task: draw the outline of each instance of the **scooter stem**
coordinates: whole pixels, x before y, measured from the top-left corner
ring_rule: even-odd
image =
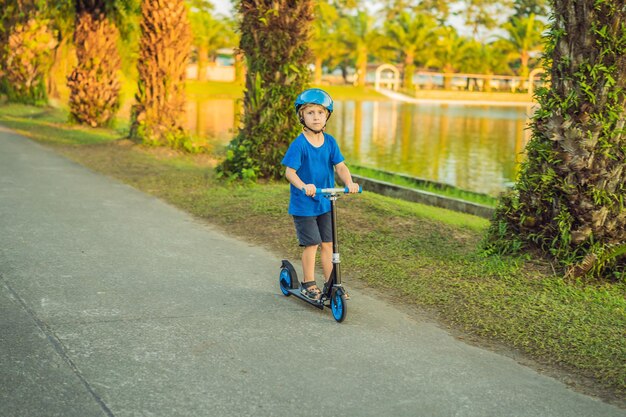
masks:
[[[333,252],[332,257],[333,269],[332,274],[330,279],[333,280],[334,277],[334,284],[338,285],[341,284],[340,261],[337,227],[337,220],[336,201],[338,197],[334,195],[329,196],[331,204],[331,222],[333,242],[332,246]]]

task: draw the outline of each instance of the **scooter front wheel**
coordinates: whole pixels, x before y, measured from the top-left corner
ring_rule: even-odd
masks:
[[[289,288],[290,290],[292,286],[292,278],[290,272],[288,268],[282,268],[280,272],[279,281],[280,288],[282,292],[285,296],[288,296],[292,294],[289,292]]]
[[[331,296],[330,305],[333,316],[337,322],[342,322],[345,318],[347,314],[347,310],[346,297],[343,289],[339,288],[340,289],[335,290]]]

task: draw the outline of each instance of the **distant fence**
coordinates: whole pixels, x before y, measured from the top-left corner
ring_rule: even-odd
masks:
[[[447,73],[423,71],[415,71],[413,78],[415,89],[420,90],[484,91],[516,92],[525,91],[531,93],[543,82],[540,75],[543,70],[539,68],[532,71],[529,77],[506,75],[474,74],[470,73]],[[367,72],[366,83],[371,85],[382,86],[396,91],[401,83],[398,68],[388,63],[374,67],[369,67]],[[209,64],[205,68],[206,79],[216,81],[233,81],[235,76],[234,66]],[[324,84],[337,85],[356,82],[355,74],[350,74],[344,79],[342,75],[336,74],[324,74],[323,79]],[[187,69],[187,79],[198,79],[198,69],[196,64],[190,64]]]
[[[460,73],[444,73],[419,71],[414,74],[414,83],[416,89],[431,90],[441,89],[452,90],[475,91],[500,91],[512,92],[528,90],[531,85],[536,87],[537,84],[541,83],[541,78],[537,76],[529,77],[525,77],[504,75],[482,74]]]
[[[480,74],[474,73],[450,73],[423,71],[415,71],[413,78],[413,82],[416,89],[421,90],[481,91],[490,92],[516,92],[527,91],[531,93],[544,82],[540,76],[544,69],[538,68],[531,72],[529,77],[523,77],[512,75]],[[399,68],[390,64],[369,65],[366,77],[366,84],[397,91],[402,82],[399,73]],[[337,71],[331,74],[324,74],[322,78],[324,85],[340,85],[356,83],[357,77],[352,73],[348,73],[345,78]]]

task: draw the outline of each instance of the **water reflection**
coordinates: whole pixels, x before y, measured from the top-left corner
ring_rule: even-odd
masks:
[[[349,163],[392,171],[453,185],[463,189],[495,195],[505,189],[506,184],[514,180],[523,157],[522,153],[530,134],[526,127],[530,108],[488,107],[404,103],[393,101],[337,101],[327,131],[336,137],[346,158]],[[198,136],[211,137],[217,144],[226,145],[234,135],[234,126],[238,125],[239,107],[235,100],[223,99],[188,103],[189,129]]]
[[[530,108],[478,107],[434,104],[430,105],[393,102],[363,102],[347,101],[337,103],[335,112],[329,122],[328,131],[335,134],[348,161],[361,165],[397,172],[453,185],[463,189],[495,195],[504,190],[507,184],[515,179],[529,133],[526,128]]]

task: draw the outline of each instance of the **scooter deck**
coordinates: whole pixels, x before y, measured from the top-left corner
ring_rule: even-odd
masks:
[[[325,301],[320,299],[321,300],[313,300],[305,296],[301,293],[299,288],[294,288],[296,289],[289,289],[288,292],[292,295],[307,302],[308,303],[322,310],[323,310],[325,305]]]

